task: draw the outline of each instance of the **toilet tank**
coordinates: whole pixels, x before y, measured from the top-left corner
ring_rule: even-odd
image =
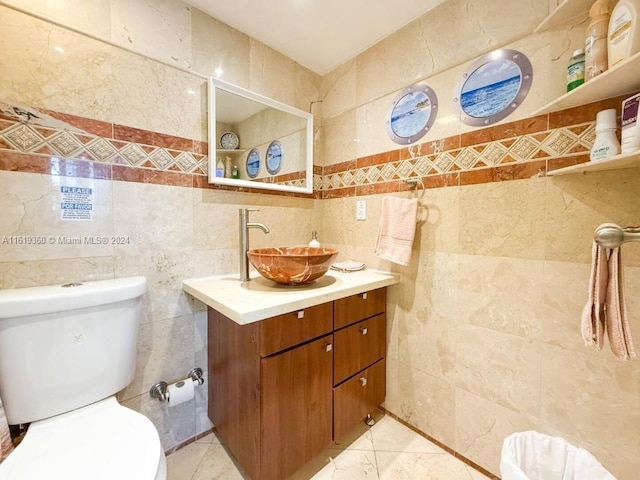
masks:
[[[63,285],[0,290],[0,395],[9,424],[14,424],[31,422],[63,413],[92,403],[112,395],[126,387],[132,381],[135,371],[137,336],[141,310],[141,299],[147,288],[145,276]]]

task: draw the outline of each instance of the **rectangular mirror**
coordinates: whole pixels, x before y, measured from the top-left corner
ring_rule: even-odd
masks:
[[[212,77],[209,80],[209,183],[214,184],[304,193],[313,193],[313,115],[277,101]]]

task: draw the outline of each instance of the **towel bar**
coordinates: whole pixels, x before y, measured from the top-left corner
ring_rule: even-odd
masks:
[[[424,196],[425,190],[425,186],[423,180],[419,178],[407,178],[409,179],[404,179],[404,182],[408,184],[412,188],[416,188],[419,184],[422,188],[419,199],[421,201]]]
[[[618,226],[608,225],[597,229],[594,235],[594,241],[601,246],[607,248],[615,248],[627,242],[640,241],[640,227],[630,227],[622,228]]]

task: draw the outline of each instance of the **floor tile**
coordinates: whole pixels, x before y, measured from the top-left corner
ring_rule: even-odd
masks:
[[[170,480],[190,480],[207,452],[210,445],[199,443],[192,443],[167,456],[167,478]]]
[[[196,443],[215,444],[220,444],[220,443],[218,439],[213,432],[209,434],[197,440],[196,439]]]
[[[451,455],[445,454],[417,453],[385,452],[376,452],[380,480],[472,480],[466,465]]]
[[[331,458],[329,464],[311,478],[313,480],[370,480],[379,478],[377,472],[375,453],[361,450],[344,450],[334,458]]]
[[[485,476],[470,467],[389,416],[378,417],[375,425],[369,429],[364,424],[354,429],[339,445],[328,449],[293,476],[292,480],[489,480]],[[167,457],[168,480],[244,480],[233,462],[214,434],[210,434],[181,449]]]
[[[211,444],[198,467],[191,480],[210,480],[214,479],[235,480],[244,480],[242,476],[229,456],[221,445]],[[176,480],[173,478],[169,477],[169,480]]]
[[[425,438],[400,423],[389,416],[385,416],[371,428],[374,449],[377,451],[425,453],[446,454],[447,452]]]

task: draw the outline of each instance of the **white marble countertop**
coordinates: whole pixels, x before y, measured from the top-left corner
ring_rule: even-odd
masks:
[[[361,271],[344,273],[331,270],[323,277],[308,285],[292,286],[279,285],[262,277],[255,271],[251,272],[249,282],[239,282],[239,274],[231,274],[183,280],[183,290],[239,324],[246,324],[262,320],[274,316],[298,310],[375,289],[399,283],[398,275],[367,269]]]

